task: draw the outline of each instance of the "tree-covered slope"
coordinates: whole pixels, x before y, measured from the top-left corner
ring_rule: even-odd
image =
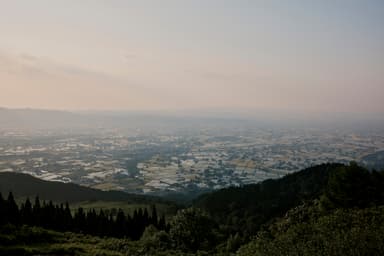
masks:
[[[194,205],[207,211],[222,223],[228,225],[235,232],[239,231],[247,233],[253,233],[264,223],[275,216],[279,216],[291,208],[296,206],[307,200],[312,200],[319,197],[324,191],[327,184],[330,173],[343,165],[339,164],[323,164],[300,171],[275,180],[267,180],[257,184],[247,185],[240,187],[231,187],[203,195],[196,200]]]
[[[291,209],[284,216],[264,225],[247,245],[245,245],[238,251],[238,255],[246,256],[251,255],[384,255],[384,172],[372,172],[352,162],[349,166],[339,166],[330,173],[324,192],[319,198]]]
[[[24,234],[34,233],[34,228],[22,226],[33,222],[24,221],[18,222],[16,218],[17,206],[10,197],[2,201],[9,218],[3,227],[7,228],[7,222],[15,225],[13,229],[0,237],[0,252],[12,252],[22,250],[28,255],[42,254],[49,252],[55,255],[87,255],[88,244],[94,243],[92,248],[97,248],[106,253],[101,255],[165,255],[216,255],[227,256],[237,254],[242,256],[255,255],[384,255],[384,235],[384,172],[371,172],[353,162],[349,165],[335,164],[326,164],[306,169],[277,180],[270,180],[254,185],[225,189],[202,196],[194,204],[202,208],[190,208],[181,210],[169,220],[167,228],[161,229],[157,223],[142,226],[145,230],[136,225],[125,225],[140,220],[139,216],[150,216],[144,213],[124,218],[122,212],[116,216],[104,217],[99,214],[99,220],[104,220],[110,223],[104,227],[114,226],[119,234],[94,231],[92,227],[97,227],[93,210],[86,212],[78,210],[73,217],[69,231],[104,236],[114,236],[122,239],[99,238],[77,234],[67,234],[71,237],[76,236],[85,240],[79,245],[70,241],[67,247],[58,246],[56,242],[62,239],[56,235],[54,240],[45,240],[45,235],[41,239],[46,245],[42,246],[40,241],[18,242],[25,240]],[[20,220],[28,220],[26,212],[39,212],[40,207],[32,206],[26,202],[20,209]],[[52,227],[44,221],[37,225],[51,229],[62,230],[52,222]],[[126,235],[135,230],[142,236],[138,235],[129,240],[125,239]],[[49,203],[41,208],[61,211],[62,207],[51,207]]]
[[[317,206],[302,206],[288,212],[285,217],[280,219],[261,232],[250,242],[239,249],[237,253],[238,256],[279,255],[326,255],[330,256],[345,255],[384,255],[384,206],[359,209],[360,208],[339,209],[329,212],[321,212]]]
[[[40,199],[56,201],[57,202],[72,202],[95,201],[120,201],[136,203],[153,203],[162,201],[162,199],[158,198],[141,195],[131,194],[119,191],[102,191],[70,183],[66,183],[46,181],[38,179],[29,175],[20,173],[5,172],[0,174],[0,191],[3,195],[7,195],[11,191],[18,197],[29,197],[33,198],[38,195]]]

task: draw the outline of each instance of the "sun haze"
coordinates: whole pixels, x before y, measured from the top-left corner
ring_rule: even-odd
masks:
[[[335,1],[285,1],[207,0],[181,1],[176,0],[88,1],[57,1],[41,0],[29,1],[2,1],[0,12],[0,106],[19,109],[25,107],[46,109],[145,110],[212,109],[225,110],[304,110],[310,112],[384,112],[383,96],[384,92],[384,1],[357,1],[353,0]]]

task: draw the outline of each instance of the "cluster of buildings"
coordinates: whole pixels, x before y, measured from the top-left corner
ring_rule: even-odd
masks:
[[[351,161],[358,161],[364,156],[384,149],[384,135],[365,133],[358,134],[334,131],[281,130],[270,130],[254,129],[246,132],[232,131],[217,133],[213,130],[197,133],[165,135],[164,134],[136,135],[132,136],[115,133],[80,135],[51,135],[34,137],[18,135],[16,140],[12,135],[0,136],[0,172],[10,171],[27,173],[45,180],[76,183],[104,190],[121,190],[139,193],[196,192],[203,190],[209,190],[258,182],[270,178],[277,178],[289,173],[311,166],[328,162],[336,162],[347,163]]]

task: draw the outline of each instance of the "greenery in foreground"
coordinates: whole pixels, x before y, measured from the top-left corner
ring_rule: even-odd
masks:
[[[181,210],[171,219],[169,229],[160,230],[153,225],[148,225],[139,240],[134,241],[128,237],[116,238],[91,236],[80,233],[61,233],[36,227],[4,224],[0,233],[0,255],[164,255],[341,255],[384,255],[384,172],[370,172],[354,163],[348,166],[340,165],[322,165],[299,172],[274,181],[266,181],[256,185],[227,189],[203,196],[196,203],[201,209],[195,207]]]
[[[241,256],[256,255],[384,255],[384,206],[361,209],[338,209],[327,214],[320,212],[318,206],[303,206],[294,209],[287,213],[285,217],[277,221],[262,231],[248,244],[240,248],[237,254]]]
[[[145,208],[135,209],[132,216],[126,213],[121,209],[114,211],[105,211],[101,209],[97,213],[95,209],[89,209],[86,212],[81,206],[72,214],[68,203],[55,206],[51,200],[48,204],[44,201],[41,203],[37,196],[33,205],[28,198],[19,208],[15,201],[11,191],[8,196],[7,200],[3,199],[0,192],[0,224],[6,224],[38,226],[58,231],[70,231],[79,233],[83,233],[100,236],[120,237],[127,237],[133,240],[138,240],[142,235],[147,226],[152,225],[160,230],[164,230],[168,229],[164,216],[158,217],[157,211],[155,205],[150,212]]]
[[[128,239],[122,239],[106,237],[102,238],[94,236],[68,232],[59,232],[36,227],[25,226],[18,227],[9,224],[1,227],[0,232],[0,255],[8,256],[17,255],[68,255],[97,256],[146,255],[189,255],[180,251],[174,250],[166,250],[161,243],[154,243],[156,236],[151,232],[152,226],[144,235],[143,240],[133,242]]]

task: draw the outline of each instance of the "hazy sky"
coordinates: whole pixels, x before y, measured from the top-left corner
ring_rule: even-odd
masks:
[[[384,112],[384,0],[263,1],[251,0],[120,0],[0,0],[0,106],[63,109],[116,109],[139,110],[212,109],[249,110],[300,110],[319,112]]]

